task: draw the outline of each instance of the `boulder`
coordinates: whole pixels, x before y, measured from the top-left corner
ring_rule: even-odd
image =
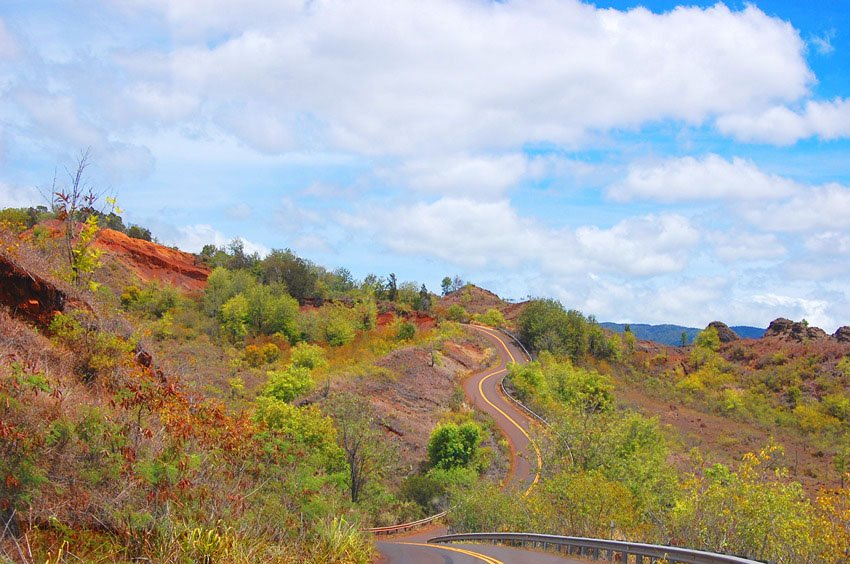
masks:
[[[842,326],[836,330],[832,337],[839,342],[850,342],[850,326]]]
[[[721,343],[727,343],[739,340],[740,338],[729,326],[722,322],[718,321],[712,321],[706,328],[712,327],[716,330]]]

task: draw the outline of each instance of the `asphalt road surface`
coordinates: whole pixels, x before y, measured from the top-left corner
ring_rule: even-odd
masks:
[[[547,553],[529,550],[482,544],[456,544],[434,545],[408,541],[377,543],[378,549],[385,558],[384,562],[391,564],[413,563],[418,564],[560,564],[566,563],[587,564],[587,560],[582,561],[563,558],[553,553]]]
[[[531,437],[533,423],[501,393],[500,384],[510,362],[523,363],[527,362],[523,353],[509,338],[497,331],[488,327],[470,326],[470,330],[475,331],[488,341],[496,352],[499,363],[486,370],[470,376],[464,383],[464,389],[467,397],[476,408],[491,415],[506,437],[510,446],[510,468],[502,485],[506,488],[517,488],[527,495],[537,484],[542,463],[539,452]],[[382,557],[380,562],[388,564],[451,564],[484,563],[488,564],[577,563],[581,561],[562,558],[554,554],[485,544],[462,544],[428,545],[426,539],[444,534],[445,528],[433,527],[427,530],[377,543],[377,547]]]

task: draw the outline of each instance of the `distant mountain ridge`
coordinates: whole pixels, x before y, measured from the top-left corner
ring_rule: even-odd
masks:
[[[701,329],[669,324],[654,325],[634,323],[630,324],[607,322],[601,322],[601,326],[614,332],[623,333],[626,325],[630,325],[633,334],[639,339],[652,341],[673,346],[680,346],[682,342],[682,332],[686,333],[687,344],[691,344]],[[731,328],[739,337],[757,339],[762,337],[767,329],[748,326],[732,326]]]

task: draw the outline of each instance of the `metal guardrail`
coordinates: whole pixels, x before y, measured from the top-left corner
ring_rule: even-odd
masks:
[[[525,405],[511,394],[506,388],[504,384],[504,378],[500,382],[500,388],[503,394],[515,405],[525,413],[531,417],[537,420],[547,428],[551,426],[549,422],[543,417],[538,414]]]
[[[443,512],[415,521],[402,524],[384,527],[376,527],[363,529],[363,532],[372,533],[376,535],[386,534],[386,535],[404,532],[420,526],[427,525],[447,515],[447,511],[443,511]]]
[[[500,388],[503,394],[514,404],[520,409],[531,417],[539,421],[546,427],[550,427],[551,425],[546,419],[535,412],[510,393],[505,387],[503,378],[500,382]],[[522,343],[517,336],[503,328],[495,328],[499,331],[511,338],[516,345],[521,348],[521,349],[529,361],[533,361],[533,357],[531,354]]]
[[[511,332],[501,327],[497,327],[496,329],[511,338],[521,349],[526,356],[529,361],[533,361],[534,360],[533,356],[526,348],[523,344],[518,337]]]
[[[528,546],[545,550],[552,550],[570,555],[590,557],[596,560],[618,561],[624,564],[644,564],[648,558],[651,563],[664,562],[671,564],[756,564],[756,561],[734,556],[668,546],[588,538],[525,533],[468,533],[439,536],[428,540],[429,543],[476,542],[490,542],[496,544],[507,544],[513,546]]]

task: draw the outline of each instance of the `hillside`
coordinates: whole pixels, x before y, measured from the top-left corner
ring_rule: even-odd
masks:
[[[623,333],[627,324],[637,339],[651,341],[671,346],[680,346],[682,342],[682,332],[686,334],[686,344],[692,344],[701,329],[670,324],[653,325],[647,324],[628,324],[608,322],[603,322],[599,324],[606,329],[619,333]],[[732,326],[731,328],[740,338],[755,339],[762,338],[766,329],[748,326]]]
[[[46,231],[0,232],[5,251],[0,254],[0,502],[10,534],[0,541],[0,553],[14,558],[17,540],[26,538],[36,560],[51,560],[61,550],[83,560],[366,562],[373,558],[372,542],[359,529],[404,522],[453,506],[448,522],[456,530],[522,529],[559,534],[607,536],[616,521],[615,536],[719,550],[727,548],[702,532],[736,530],[734,551],[783,562],[818,559],[824,552],[789,545],[788,530],[813,540],[806,546],[833,552],[850,540],[850,524],[829,512],[850,497],[845,481],[850,452],[850,326],[830,335],[801,321],[776,319],[759,339],[743,339],[716,321],[683,348],[605,331],[596,321],[551,299],[512,304],[470,283],[437,299],[414,281],[393,285],[374,275],[357,282],[343,270],[331,272],[287,251],[274,251],[265,258],[245,256],[236,245],[197,257],[104,229],[96,234],[88,276],[71,276],[54,219]],[[459,320],[512,328],[538,361],[510,367],[509,388],[549,420],[552,430],[535,430],[543,465],[542,481],[527,497],[503,486],[514,453],[493,421],[473,408],[461,385],[468,375],[493,376],[494,348],[457,324]],[[748,538],[752,516],[743,517],[754,502],[764,505],[771,541],[756,545]],[[705,505],[723,517],[706,521]],[[780,517],[793,524],[772,529]]]
[[[61,552],[83,560],[343,562],[372,560],[371,540],[359,533],[360,526],[385,525],[420,517],[431,507],[415,503],[405,489],[405,478],[418,474],[428,460],[427,445],[432,429],[448,418],[482,427],[482,448],[503,461],[502,447],[484,420],[458,399],[459,378],[486,365],[491,356],[479,340],[406,304],[357,286],[299,258],[281,253],[248,269],[203,264],[197,257],[106,229],[99,230],[90,247],[96,250],[90,280],[73,284],[62,254],[61,224],[51,220],[26,231],[0,229],[4,252],[0,254],[0,503],[5,531],[0,537],[0,554],[17,560],[16,539],[25,537],[35,560],[50,560]],[[309,293],[302,306],[287,292],[299,280],[308,289],[336,285],[337,297]],[[347,460],[345,432],[368,439],[368,447]],[[481,470],[498,480],[501,465],[481,462]],[[244,259],[223,251],[218,257],[230,265]],[[356,492],[350,470],[359,467]],[[210,542],[198,544],[198,534]]]

